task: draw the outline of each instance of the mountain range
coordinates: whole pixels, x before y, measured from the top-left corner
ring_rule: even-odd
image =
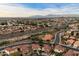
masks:
[[[44,16],[42,15],[36,15],[28,17],[30,18],[48,18],[59,17],[79,17],[79,15],[77,14],[67,14],[57,15],[49,14]]]

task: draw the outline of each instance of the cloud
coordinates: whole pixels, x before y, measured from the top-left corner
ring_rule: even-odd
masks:
[[[72,4],[64,6],[62,7],[64,8],[47,8],[41,9],[37,9],[26,7],[22,7],[21,5],[17,4],[14,5],[10,4],[0,4],[0,17],[26,17],[36,15],[42,15],[55,14],[79,14],[79,8],[76,4],[76,6]]]

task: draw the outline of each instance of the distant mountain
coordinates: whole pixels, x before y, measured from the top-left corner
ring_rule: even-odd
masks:
[[[30,18],[48,18],[59,17],[79,17],[79,15],[75,14],[65,14],[57,15],[49,14],[44,16],[42,15],[36,15],[28,17]]]
[[[46,16],[38,15],[33,15],[35,16],[31,16],[28,18],[44,18]]]
[[[46,17],[61,17],[61,15],[57,15],[50,14],[46,15]]]
[[[48,18],[59,17],[59,15],[54,15],[50,14],[48,15],[44,15],[46,16],[40,15],[36,15],[28,17],[30,18]]]

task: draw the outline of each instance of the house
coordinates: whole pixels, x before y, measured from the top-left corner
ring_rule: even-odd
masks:
[[[69,24],[70,29],[71,28],[73,28],[77,27],[77,24]]]
[[[66,44],[70,45],[74,44],[75,40],[73,39],[68,39],[66,42]]]
[[[51,55],[51,53],[52,49],[50,45],[46,44],[44,44],[42,48],[42,55],[46,56]]]
[[[73,36],[68,37],[71,39],[75,39],[73,40],[77,39]]]
[[[41,46],[39,44],[35,43],[34,42],[31,46],[32,50],[32,54],[36,56],[37,55],[41,55],[40,51],[41,53]]]
[[[62,55],[66,56],[74,56],[74,54],[73,50],[69,50],[64,54]]]
[[[69,35],[64,35],[63,38],[67,39],[68,37],[69,39]]]
[[[72,34],[70,33],[73,31],[69,30],[67,32],[68,34]]]
[[[76,41],[73,46],[74,48],[78,48],[79,46],[79,41]]]
[[[54,52],[63,53],[65,50],[65,48],[59,45],[56,45],[54,49]]]
[[[38,44],[32,44],[31,47],[32,45],[32,50],[41,50],[41,46]]]
[[[75,56],[79,56],[79,51],[75,51],[74,49],[73,53],[74,51]]]
[[[9,48],[5,48],[4,51],[5,53],[9,55],[18,51],[17,50],[16,48],[7,47]]]
[[[25,44],[26,45],[21,45],[17,46],[18,52],[19,50],[22,54],[26,54],[30,52],[30,46]]]
[[[67,39],[68,37],[69,39],[69,34],[65,32],[64,33],[63,38]]]
[[[50,41],[55,37],[51,34],[47,34],[43,36],[45,37],[41,38],[46,41]]]
[[[43,51],[46,53],[50,53],[51,51],[51,46],[46,44],[44,44],[42,48],[42,52]]]
[[[79,51],[71,50],[72,49],[68,50],[65,54],[62,55],[67,56],[79,56]]]

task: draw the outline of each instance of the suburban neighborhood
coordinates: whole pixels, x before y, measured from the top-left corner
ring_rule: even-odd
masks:
[[[16,18],[18,17],[12,18],[9,17],[5,18],[0,18],[0,55],[3,56],[79,56],[79,21],[78,17],[61,17],[45,18],[18,18],[20,17]]]

